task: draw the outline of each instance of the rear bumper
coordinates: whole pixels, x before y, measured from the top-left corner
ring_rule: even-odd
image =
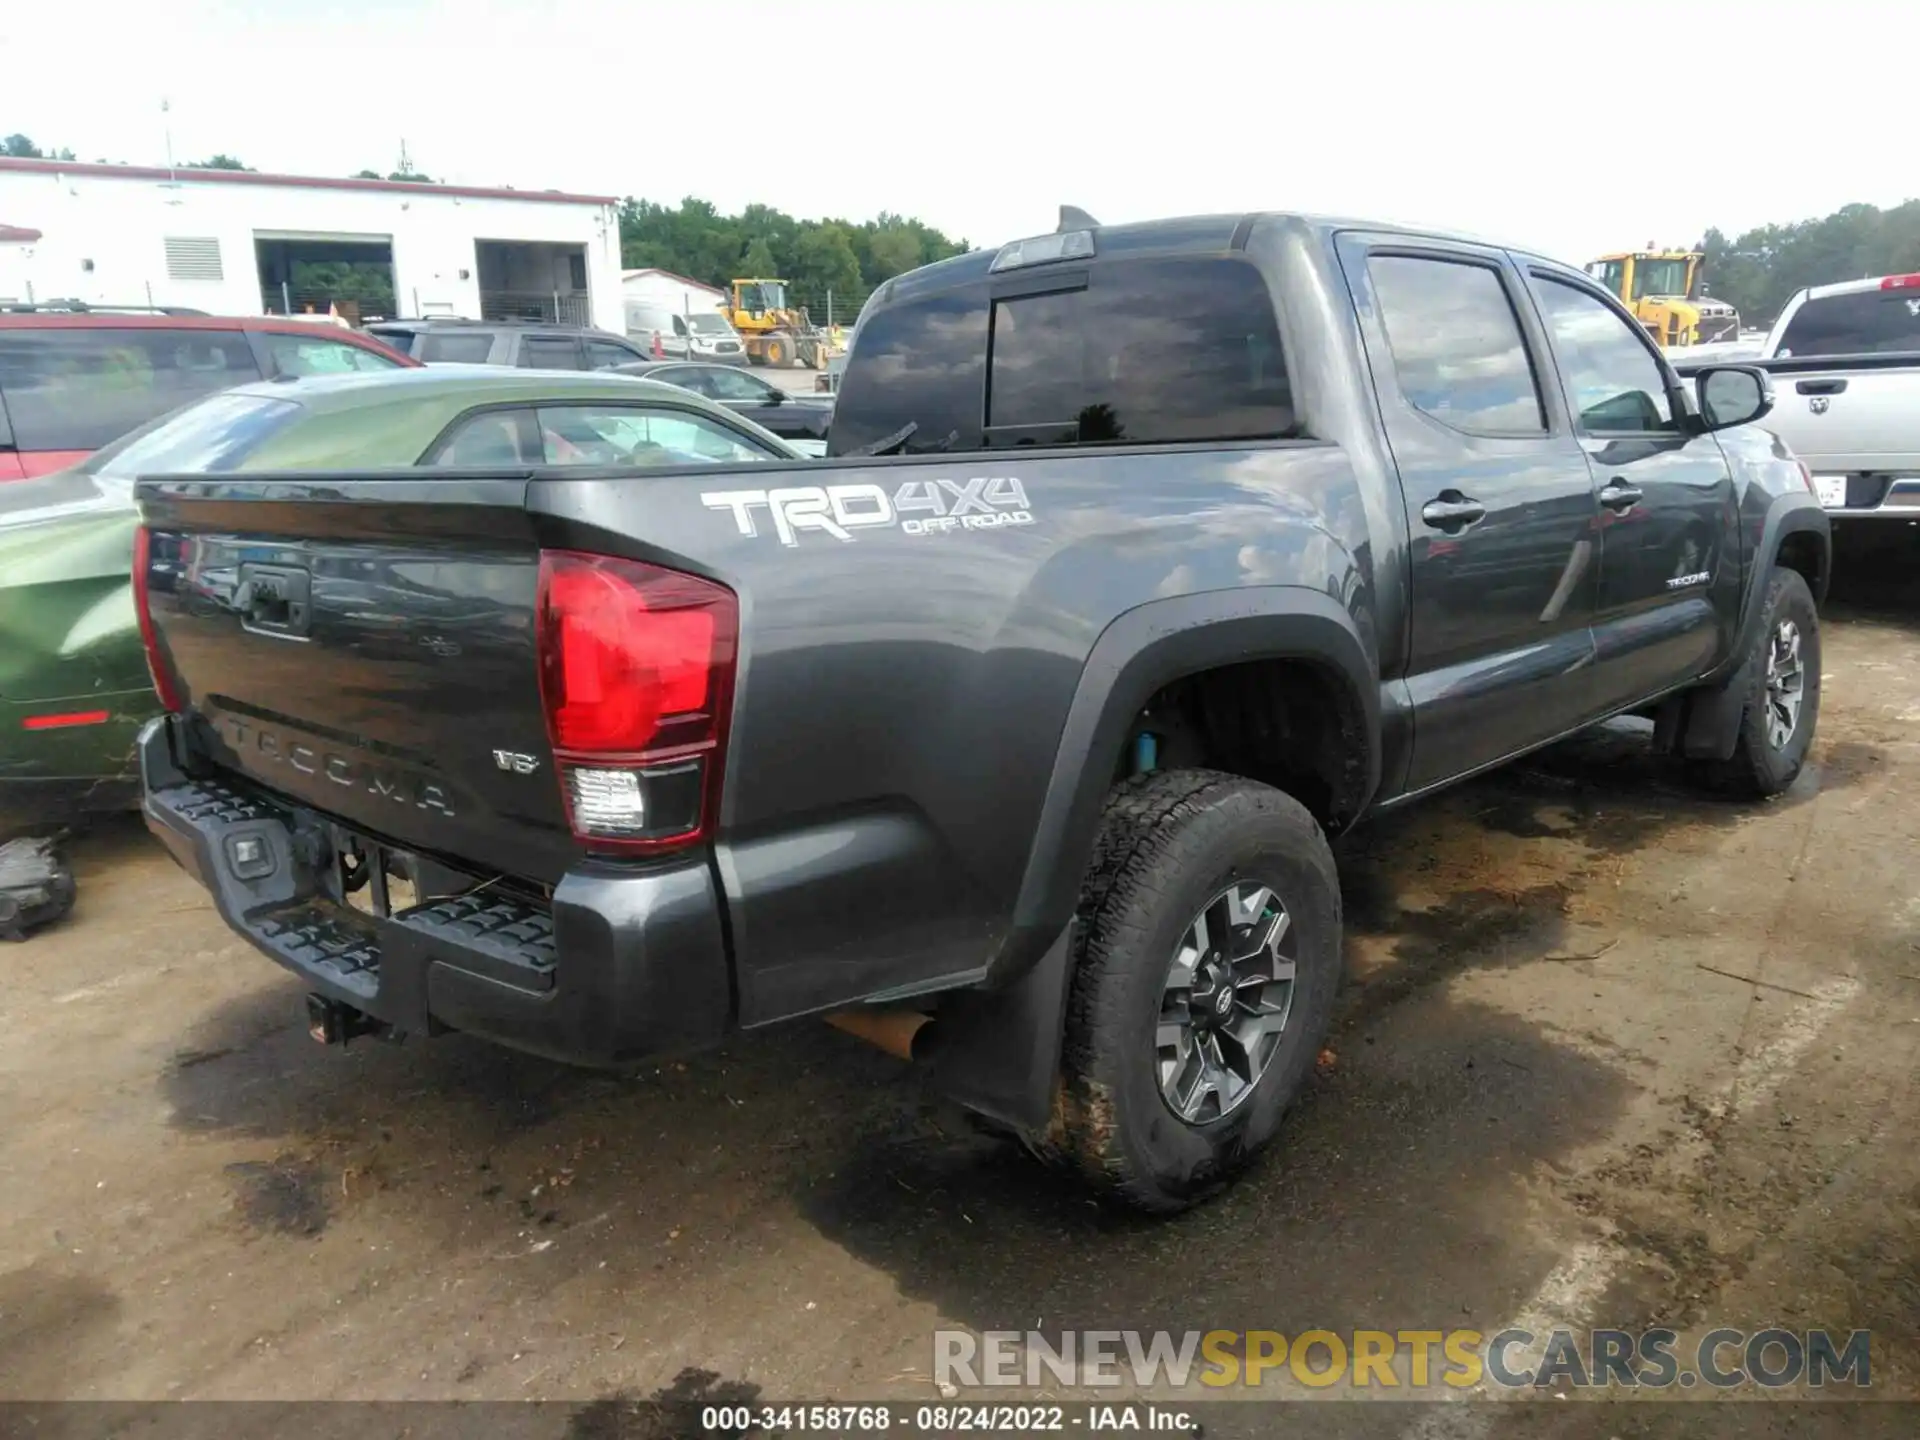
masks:
[[[1825,506],[1828,514],[1838,518],[1867,518],[1911,521],[1920,520],[1920,475],[1911,474],[1857,473],[1845,476],[1845,500],[1843,504]]]
[[[334,827],[327,818],[228,775],[190,775],[172,718],[160,716],[141,730],[139,744],[146,824],[181,865],[209,890],[225,923],[315,991],[407,1032],[461,1031],[572,1063],[608,1066],[701,1047],[722,1038],[732,1023],[731,985],[718,896],[706,858],[645,870],[583,863],[563,877],[546,906],[485,890],[418,905],[385,918],[364,913],[339,897],[334,861]]]

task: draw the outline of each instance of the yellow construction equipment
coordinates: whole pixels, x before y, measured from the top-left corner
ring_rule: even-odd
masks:
[[[1740,318],[1732,305],[1706,298],[1700,278],[1701,252],[1657,248],[1650,243],[1644,251],[1606,255],[1590,263],[1586,269],[1622,301],[1664,349],[1738,339]]]
[[[785,280],[770,278],[744,278],[730,281],[730,297],[720,308],[742,338],[751,363],[784,368],[797,360],[807,368],[818,369],[827,354],[827,340],[813,324],[805,309],[789,306]]]

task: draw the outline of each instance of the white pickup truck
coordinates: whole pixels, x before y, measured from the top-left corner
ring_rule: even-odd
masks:
[[[1832,516],[1920,521],[1920,273],[1859,280],[1803,289],[1790,300],[1755,358],[1739,357],[1740,363],[1757,365],[1772,374],[1777,404],[1765,422],[1810,469],[1820,503]],[[1669,356],[1679,373],[1734,357],[1682,351]]]

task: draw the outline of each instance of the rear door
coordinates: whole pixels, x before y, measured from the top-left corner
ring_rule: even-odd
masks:
[[[1354,297],[1387,437],[1399,472],[1411,539],[1411,624],[1407,681],[1415,708],[1414,750],[1407,788],[1421,789],[1495,761],[1577,726],[1589,713],[1597,545],[1596,506],[1587,461],[1549,374],[1545,341],[1517,270],[1500,251],[1352,234],[1340,238],[1340,258]]]
[[[207,394],[263,377],[246,334],[235,329],[55,325],[35,327],[0,326],[0,394],[4,394],[18,460],[26,475],[48,473],[74,463],[149,420]]]
[[[1641,329],[1615,301],[1582,279],[1537,269],[1530,273],[1531,289],[1552,340],[1559,379],[1597,490],[1601,544],[1598,591],[1593,622],[1599,698],[1605,709],[1630,705],[1702,674],[1731,641],[1730,626],[1739,609],[1738,524],[1729,465],[1714,436],[1688,434],[1674,412],[1669,372]]]

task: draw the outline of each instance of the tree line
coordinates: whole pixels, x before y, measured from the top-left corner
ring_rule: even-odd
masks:
[[[689,197],[675,207],[628,197],[618,211],[624,268],[660,268],[721,289],[733,278],[780,278],[788,280],[792,299],[809,306],[821,320],[827,295],[834,295],[836,317],[851,316],[871,290],[885,280],[919,266],[966,252],[971,247],[918,220],[887,212],[861,223],[837,218],[799,219],[765,205],[749,205],[737,215],[723,214],[709,201]]]
[[[1699,244],[1704,281],[1711,295],[1736,307],[1744,324],[1764,324],[1775,318],[1793,294],[1804,287],[1882,275],[1920,272],[1920,200],[1910,200],[1887,210],[1868,204],[1850,204],[1824,217],[1757,227],[1730,239],[1718,229],[1709,229]]]
[[[658,267],[719,288],[735,277],[784,277],[797,301],[819,310],[831,292],[837,314],[851,315],[876,285],[908,269],[965,252],[969,245],[915,219],[888,212],[866,221],[799,219],[766,205],[749,205],[737,214],[723,214],[711,202],[690,197],[673,206],[629,197],[618,207],[623,267]],[[1766,324],[1803,287],[1874,275],[1920,272],[1920,199],[1889,208],[1854,203],[1823,217],[1758,226],[1732,238],[1712,227],[1699,243],[1704,281],[1710,294],[1735,306],[1747,324]],[[43,149],[23,133],[0,137],[0,156],[76,160],[69,148]],[[407,163],[392,171],[360,170],[352,178],[435,183],[434,178]],[[182,169],[252,170],[238,158],[224,153],[180,164]]]

